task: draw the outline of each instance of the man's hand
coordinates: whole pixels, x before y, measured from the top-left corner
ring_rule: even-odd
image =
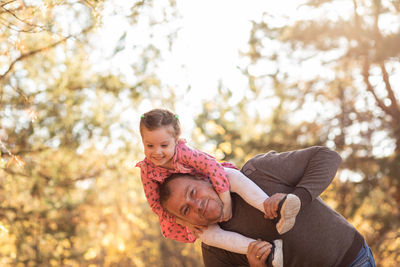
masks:
[[[279,203],[287,194],[281,193],[277,193],[273,195],[265,200],[263,204],[264,204],[265,216],[263,216],[267,219],[272,219],[277,217],[278,216],[277,212]]]
[[[219,196],[223,204],[223,213],[221,218],[219,222],[230,220],[232,216],[232,204],[231,199],[230,192],[229,190],[219,194]]]
[[[191,232],[198,238],[200,234],[202,234],[203,231],[207,229],[207,226],[201,225],[194,225],[190,223],[179,218],[176,218],[176,221],[177,223],[182,225],[188,227]]]
[[[269,242],[263,241],[259,240],[251,242],[248,247],[247,253],[246,256],[251,267],[266,267],[266,260],[271,251],[272,246]]]

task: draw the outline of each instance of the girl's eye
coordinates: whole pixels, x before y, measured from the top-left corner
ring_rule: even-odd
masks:
[[[147,145],[148,148],[152,148],[153,146],[154,145],[149,145],[151,144]]]
[[[161,146],[164,148],[168,147],[168,145],[165,145],[165,144]]]

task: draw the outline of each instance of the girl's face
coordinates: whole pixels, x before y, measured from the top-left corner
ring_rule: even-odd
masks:
[[[173,168],[173,164],[172,160],[175,152],[175,148],[177,141],[173,134],[174,130],[172,126],[166,126],[150,131],[143,126],[142,133],[142,140],[144,147],[144,151],[145,155],[151,162],[157,166],[168,168]]]

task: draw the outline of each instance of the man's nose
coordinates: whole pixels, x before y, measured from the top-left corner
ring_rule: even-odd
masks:
[[[197,212],[201,210],[201,200],[199,199],[191,199],[189,201],[191,206],[193,207],[191,208]]]
[[[202,204],[201,199],[196,199],[195,202],[195,208],[197,211],[201,211],[202,207]]]

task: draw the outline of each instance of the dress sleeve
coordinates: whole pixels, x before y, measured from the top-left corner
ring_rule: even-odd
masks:
[[[182,143],[179,154],[179,159],[184,165],[189,166],[196,172],[204,176],[210,178],[212,184],[217,193],[221,193],[229,190],[229,182],[225,172],[224,168],[215,158],[208,154],[204,152],[194,149],[190,148]]]
[[[153,212],[157,214],[159,216],[160,220],[163,219],[173,222],[175,221],[175,216],[170,215],[170,214],[163,209],[160,203],[159,187],[159,183],[153,180],[148,178],[146,172],[142,168],[141,173],[141,178],[145,195],[148,202]]]
[[[176,240],[181,242],[190,243],[195,242],[196,238],[190,231],[187,227],[181,225],[175,222],[177,218],[163,209],[160,203],[159,187],[159,183],[147,177],[146,168],[142,166],[141,171],[141,178],[146,198],[153,212],[157,214],[160,222],[160,226],[164,237]]]
[[[160,224],[163,236],[167,238],[186,243],[191,243],[195,242],[196,238],[187,227],[181,225],[175,222],[172,222],[165,220],[160,219]]]

